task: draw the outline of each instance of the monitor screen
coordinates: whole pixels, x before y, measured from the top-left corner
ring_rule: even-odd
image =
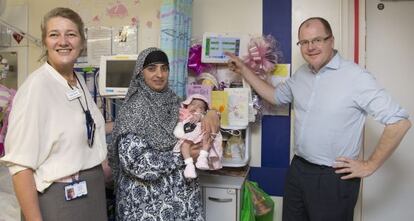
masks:
[[[107,70],[106,71],[106,86],[109,87],[129,87],[130,82],[136,62],[136,60],[107,60],[106,63]]]
[[[99,92],[101,96],[113,97],[122,98],[126,95],[129,85],[133,75],[134,68],[136,63],[137,55],[116,55],[112,56],[101,56],[99,75]]]

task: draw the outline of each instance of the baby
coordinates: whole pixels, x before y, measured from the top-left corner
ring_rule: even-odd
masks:
[[[184,176],[187,178],[197,178],[195,167],[202,170],[213,170],[222,168],[221,160],[223,151],[222,146],[222,137],[220,133],[214,134],[210,138],[205,136],[211,136],[203,134],[201,127],[201,120],[206,111],[209,109],[209,103],[207,98],[200,94],[193,94],[183,101],[180,110],[179,122],[175,128],[174,133],[175,136],[180,139],[174,147],[174,152],[180,152],[183,156],[186,167],[184,171]],[[192,144],[196,144],[200,142],[203,142],[202,148],[196,162],[195,166],[194,166],[190,153],[190,148]]]

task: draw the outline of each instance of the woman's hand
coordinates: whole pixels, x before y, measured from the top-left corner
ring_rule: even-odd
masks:
[[[220,120],[218,112],[215,110],[209,110],[204,117],[201,122],[202,124],[202,132],[205,134],[214,135],[218,133],[220,128]]]

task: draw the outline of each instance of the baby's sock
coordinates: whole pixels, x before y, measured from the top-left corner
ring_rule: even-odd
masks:
[[[201,150],[199,155],[197,159],[196,166],[198,168],[202,170],[208,170],[209,168],[208,161],[208,157],[209,153],[205,150]]]
[[[193,163],[193,159],[191,157],[186,159],[185,158],[184,162],[186,165],[184,172],[184,177],[189,178],[196,178],[197,176],[195,169],[195,167]]]

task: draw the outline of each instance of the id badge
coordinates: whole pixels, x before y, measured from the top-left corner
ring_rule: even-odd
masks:
[[[68,100],[71,101],[77,98],[81,97],[81,93],[78,90],[74,89],[72,90],[71,90],[68,92],[66,94]]]
[[[65,199],[68,201],[76,199],[87,195],[87,188],[86,181],[76,181],[72,183],[65,186],[64,189],[65,195]]]

